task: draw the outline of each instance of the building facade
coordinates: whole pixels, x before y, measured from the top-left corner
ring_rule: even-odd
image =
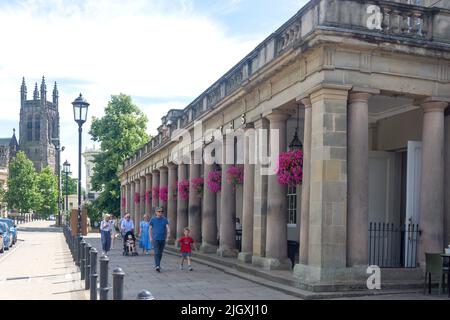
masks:
[[[94,191],[92,189],[92,185],[91,181],[94,171],[93,172],[94,164],[94,155],[101,153],[101,149],[96,149],[95,145],[91,148],[86,147],[85,152],[82,154],[84,158],[84,162],[86,171],[86,199],[87,201],[91,201],[95,200],[99,196],[100,192]]]
[[[163,120],[157,136],[124,163],[119,173],[121,184],[121,213],[130,212],[136,223],[156,206],[162,205],[171,223],[172,242],[189,225],[193,238],[202,243],[201,250],[253,264],[267,270],[290,269],[287,240],[297,240],[299,248],[293,273],[302,287],[313,290],[366,283],[368,265],[375,264],[385,268],[384,279],[389,277],[390,272],[407,277],[421,276],[426,252],[441,252],[450,242],[450,111],[447,107],[450,101],[450,11],[444,8],[430,8],[413,1],[312,0],[183,110],[170,110]],[[303,180],[301,185],[288,187],[279,184],[275,173],[279,152],[287,151],[296,128],[303,145]],[[221,169],[221,191],[215,194],[206,187],[201,198],[197,197],[191,183],[188,200],[174,187],[176,182],[210,176],[210,172]],[[227,169],[234,164],[244,165],[244,183],[236,188],[227,183]],[[158,186],[168,188],[167,202],[148,195]],[[235,244],[235,217],[241,218],[242,236],[240,248]]]
[[[57,173],[57,156],[56,147],[59,142],[59,116],[58,103],[59,95],[56,83],[55,81],[52,97],[52,102],[47,101],[47,89],[44,76],[39,90],[36,82],[32,100],[27,100],[27,87],[24,79],[23,79],[20,92],[21,92],[20,127],[19,133],[20,139],[20,148],[33,163],[37,171],[39,172],[48,165],[52,168],[54,173]]]
[[[0,189],[4,191],[8,190],[7,189],[7,182],[9,174],[9,164],[12,158],[15,156],[19,149],[19,146],[15,134],[15,129],[13,129],[13,136],[10,138],[0,138]],[[7,217],[7,206],[6,202],[0,202],[0,217]]]

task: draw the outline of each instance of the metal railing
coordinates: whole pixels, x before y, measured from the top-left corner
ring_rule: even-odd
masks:
[[[369,222],[369,265],[376,265],[383,268],[413,268],[417,267],[417,255],[418,241],[420,236],[420,232],[418,224],[410,224],[396,225],[393,223]]]

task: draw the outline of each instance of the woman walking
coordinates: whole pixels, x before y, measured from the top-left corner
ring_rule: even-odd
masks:
[[[143,218],[144,220],[140,222],[140,226],[139,237],[140,238],[139,245],[143,250],[143,254],[149,255],[151,248],[151,244],[149,234],[149,225],[150,227],[149,220],[149,215],[145,214]]]
[[[100,227],[101,233],[102,250],[102,254],[105,255],[110,251],[111,241],[111,229],[110,216],[109,214],[105,214],[104,219],[101,223]]]

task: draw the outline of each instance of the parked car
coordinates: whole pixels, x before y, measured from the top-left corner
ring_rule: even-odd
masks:
[[[4,251],[3,237],[3,233],[4,232],[0,231],[0,253],[3,253]]]
[[[15,225],[13,220],[8,218],[0,218],[0,222],[4,222],[8,225],[10,233],[12,238],[11,241],[11,246],[15,244],[17,241],[17,230],[16,225]]]
[[[9,250],[11,237],[11,234],[10,234],[8,225],[4,222],[0,222],[0,232],[2,233],[3,237],[3,249],[5,250]]]

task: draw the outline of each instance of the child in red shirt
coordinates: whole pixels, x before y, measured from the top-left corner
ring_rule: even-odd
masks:
[[[188,267],[189,271],[193,270],[191,266],[191,258],[190,260],[191,254],[191,245],[194,245],[194,249],[195,247],[194,239],[189,236],[190,232],[190,230],[188,227],[184,228],[184,236],[176,240],[181,244],[181,250],[180,248],[181,256],[181,262],[179,267],[181,271],[182,269],[183,271],[183,264],[186,257],[188,261]]]

